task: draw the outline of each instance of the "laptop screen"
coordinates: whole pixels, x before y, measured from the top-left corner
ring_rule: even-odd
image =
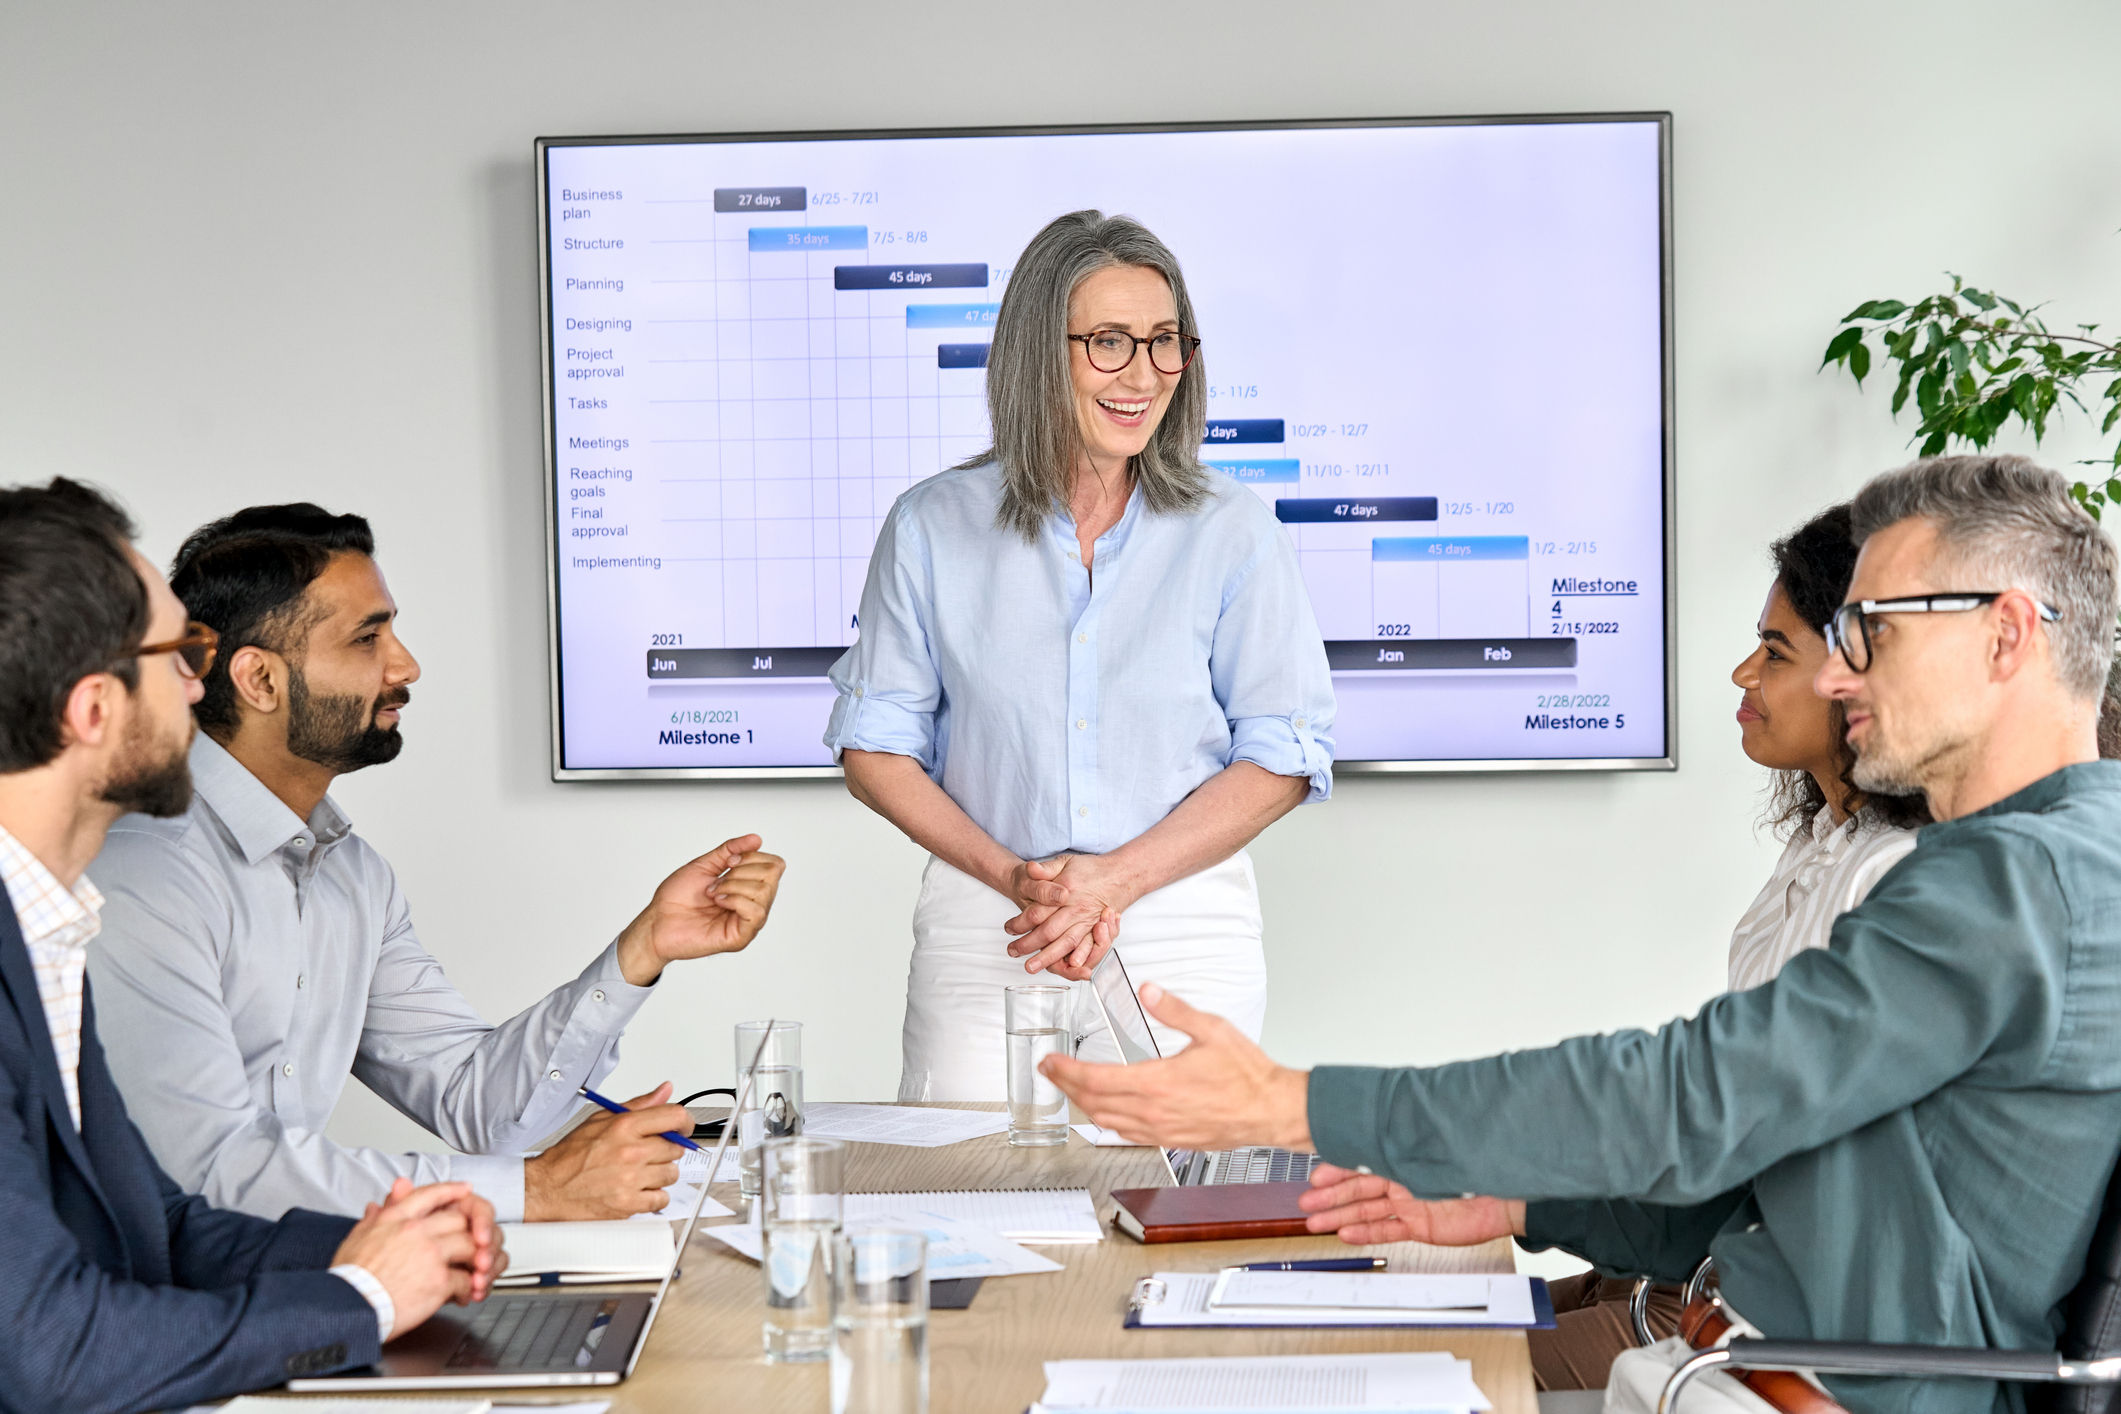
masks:
[[[1110,950],[1091,975],[1091,984],[1113,1040],[1124,1062],[1130,1065],[1161,1058],[1161,1051],[1116,947]],[[1174,1184],[1183,1183],[1191,1165],[1198,1159],[1196,1151],[1172,1148],[1163,1151]]]

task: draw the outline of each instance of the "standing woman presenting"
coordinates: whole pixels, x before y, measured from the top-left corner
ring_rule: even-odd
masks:
[[[1200,464],[1207,396],[1194,318],[1176,257],[1137,221],[1080,210],[1051,222],[1021,255],[998,313],[987,380],[993,449],[907,490],[881,526],[860,608],[859,639],[830,674],[839,694],[825,739],[844,766],[850,791],[931,852],[914,915],[900,1099],[993,1100],[1005,1094],[1002,989],[1043,971],[1080,981],[1122,935],[1132,978],[1155,981],[1257,1036],[1265,1009],[1260,913],[1247,843],[1292,807],[1330,794],[1334,703],[1326,659],[1290,540],[1256,494]]]

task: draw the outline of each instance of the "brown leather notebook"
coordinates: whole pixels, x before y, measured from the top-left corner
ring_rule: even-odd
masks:
[[[1120,1208],[1115,1219],[1117,1228],[1144,1243],[1245,1239],[1308,1235],[1306,1216],[1298,1206],[1297,1198],[1311,1186],[1306,1181],[1166,1187],[1114,1190],[1111,1195]]]

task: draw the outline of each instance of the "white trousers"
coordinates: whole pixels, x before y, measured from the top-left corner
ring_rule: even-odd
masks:
[[[914,944],[909,972],[899,1100],[1002,1101],[1006,1099],[1003,988],[1058,979],[1025,973],[1024,959],[1010,957],[1004,923],[1018,912],[1018,905],[937,857],[927,864],[913,920]],[[1152,980],[1197,1007],[1222,1015],[1255,1041],[1262,1030],[1266,998],[1261,919],[1251,859],[1242,850],[1229,860],[1149,894],[1123,913],[1117,946],[1135,987]],[[1118,1061],[1110,1042],[1099,1036],[1083,1046],[1085,1059]],[[1166,1056],[1187,1044],[1183,1035],[1156,1025],[1157,1041]],[[1078,1019],[1089,998],[1078,995]]]

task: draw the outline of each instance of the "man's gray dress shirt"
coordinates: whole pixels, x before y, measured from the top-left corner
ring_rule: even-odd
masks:
[[[173,1179],[217,1205],[275,1219],[294,1206],[357,1216],[401,1174],[418,1183],[467,1180],[509,1222],[523,1217],[523,1149],[560,1126],[579,1104],[576,1087],[596,1084],[616,1065],[618,1036],[651,990],[626,983],[611,945],[576,979],[498,1027],[483,1022],[421,945],[391,868],[327,796],[304,822],[218,744],[201,734],[189,754],[197,792],[191,811],[178,819],[122,818],[89,872],[108,900],[90,962],[101,1042],[132,1117]],[[462,1154],[395,1153],[335,1144],[323,1133],[350,1073]]]

